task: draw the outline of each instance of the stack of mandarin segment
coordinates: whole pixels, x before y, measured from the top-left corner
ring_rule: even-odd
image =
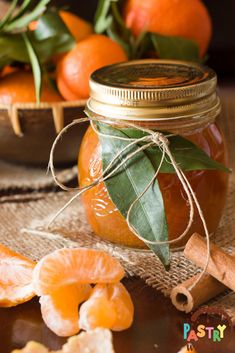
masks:
[[[33,285],[36,293],[40,298],[41,310],[43,319],[47,326],[59,336],[70,336],[78,333],[80,329],[89,330],[99,327],[108,328],[117,331],[127,329],[132,324],[134,308],[129,294],[120,282],[124,275],[124,270],[120,263],[108,254],[99,250],[81,248],[71,249],[64,248],[56,251],[46,256],[36,265],[33,275]]]
[[[37,264],[30,260],[12,251],[0,244],[0,306],[5,307],[13,306],[30,300],[33,296],[38,295],[40,299],[42,317],[46,325],[58,336],[71,336],[76,334],[81,330],[91,330],[99,327],[119,331],[129,328],[133,322],[134,308],[130,295],[120,281],[124,276],[124,269],[117,260],[105,252],[92,249],[80,248],[71,249],[67,248],[57,250],[41,259]]]

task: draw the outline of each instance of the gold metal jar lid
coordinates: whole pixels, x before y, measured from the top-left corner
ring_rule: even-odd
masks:
[[[87,104],[88,110],[94,114],[103,116],[110,119],[129,120],[158,120],[194,117],[202,118],[209,115],[215,117],[220,110],[220,102],[216,93],[217,79],[215,72],[211,69],[205,66],[189,62],[152,59],[150,60],[143,60],[133,61],[107,66],[96,71],[92,75],[90,81],[90,98]]]

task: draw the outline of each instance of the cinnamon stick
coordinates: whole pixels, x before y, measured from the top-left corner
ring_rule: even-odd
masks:
[[[235,291],[235,254],[231,255],[226,253],[216,245],[210,243],[211,256],[207,270],[208,274],[206,274],[194,288],[190,292],[188,288],[195,282],[199,275],[197,275],[191,278],[174,288],[171,293],[171,299],[176,308],[181,311],[189,312],[209,300],[226,290],[227,287]],[[184,255],[198,266],[203,268],[205,264],[207,251],[206,240],[199,235],[195,233],[189,240],[185,248]]]
[[[226,290],[226,286],[225,286],[210,275],[206,274],[192,290],[189,289],[197,279],[199,275],[194,276],[173,288],[170,296],[173,304],[179,311],[183,311],[187,313],[191,312],[193,310],[221,293]]]

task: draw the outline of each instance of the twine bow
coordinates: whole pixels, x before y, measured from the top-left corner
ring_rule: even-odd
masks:
[[[174,136],[174,134],[165,135],[160,132],[157,132],[150,129],[141,127],[136,124],[128,122],[121,123],[126,127],[130,127],[145,133],[147,134],[143,137],[137,138],[122,137],[103,133],[97,129],[96,122],[100,122],[114,126],[120,126],[120,122],[110,121],[101,117],[94,118],[89,116],[89,117],[75,120],[64,128],[57,136],[51,148],[48,170],[51,170],[52,175],[55,182],[60,188],[66,191],[78,191],[51,219],[47,227],[49,227],[61,213],[76,199],[83,193],[110,178],[128,161],[140,152],[143,151],[152,146],[156,146],[162,151],[162,156],[156,172],[148,184],[136,199],[131,204],[127,212],[126,221],[130,230],[141,240],[148,244],[154,245],[173,244],[183,239],[190,229],[193,222],[194,212],[194,204],[195,204],[204,228],[207,244],[207,253],[205,265],[200,275],[195,282],[189,289],[190,290],[196,286],[206,272],[210,258],[210,243],[209,234],[205,219],[202,210],[195,194],[189,182],[184,173],[173,157],[169,147],[169,137]],[[153,241],[143,238],[136,230],[130,222],[130,216],[134,206],[153,184],[157,177],[164,161],[167,157],[174,169],[187,196],[189,207],[189,218],[188,223],[184,231],[175,239],[164,241]],[[122,150],[118,152],[103,171],[101,176],[85,187],[70,188],[60,182],[57,177],[54,166],[54,153],[58,142],[64,133],[74,126],[88,121],[97,135],[107,138],[122,140],[130,142]],[[138,148],[123,157],[124,152],[128,151],[134,145],[138,145]]]

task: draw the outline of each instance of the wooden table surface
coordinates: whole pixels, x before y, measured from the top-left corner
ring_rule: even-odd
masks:
[[[133,298],[135,309],[135,318],[133,326],[129,330],[118,333],[114,333],[114,344],[116,353],[177,353],[180,348],[185,344],[183,338],[183,324],[190,321],[190,315],[178,312],[172,305],[169,299],[164,297],[161,293],[149,287],[141,280],[137,278],[131,278],[124,281]],[[33,299],[32,301],[14,308],[4,309],[0,309],[0,353],[10,353],[13,348],[22,347],[30,340],[35,340],[43,343],[52,349],[59,349],[65,340],[54,335],[44,324],[41,318],[39,304],[37,299]],[[235,102],[233,105],[233,100],[235,97],[235,88],[231,87],[226,87],[220,92],[224,98],[224,110],[220,120],[223,126],[229,147],[230,157],[230,167],[235,168]],[[208,340],[201,340],[200,345],[195,345],[198,353],[235,353],[235,335],[231,333],[229,341],[225,340],[218,343],[212,343]],[[206,324],[215,325],[212,318]]]

